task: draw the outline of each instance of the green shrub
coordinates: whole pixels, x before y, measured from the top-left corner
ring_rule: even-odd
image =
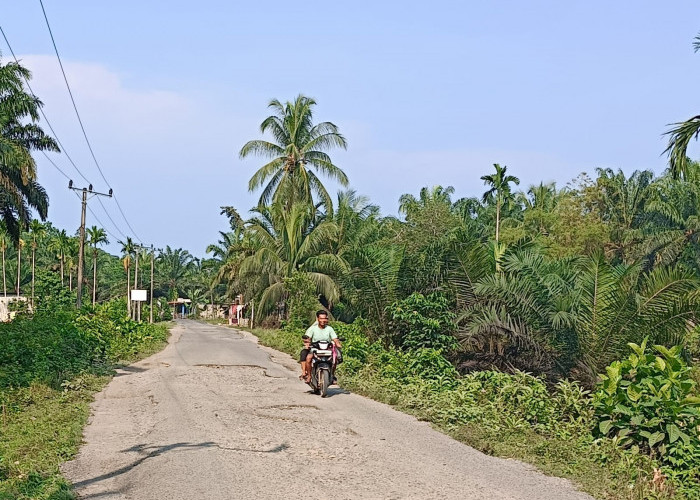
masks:
[[[680,346],[669,349],[662,346],[653,346],[659,355],[648,353],[646,338],[641,345],[629,344],[633,352],[626,360],[614,362],[606,368],[606,375],[601,376],[594,398],[595,413],[598,419],[597,435],[613,437],[623,447],[637,446],[641,450],[664,461],[677,460],[682,449],[689,447],[697,449],[700,445],[698,426],[700,422],[700,399],[692,395],[695,383],[690,377],[690,370],[682,360]]]
[[[284,288],[288,295],[287,303],[289,316],[282,329],[288,330],[299,331],[306,330],[315,318],[314,313],[318,310],[320,306],[315,284],[306,272],[294,272],[291,277],[283,279]]]
[[[35,381],[44,382],[54,387],[59,386],[62,381],[91,367],[96,344],[80,332],[73,322],[73,316],[70,312],[59,311],[51,315],[38,314],[33,317],[21,317],[12,322],[0,324],[0,388],[26,386]]]
[[[394,341],[403,348],[409,350],[413,349],[430,348],[447,352],[457,347],[457,342],[452,334],[455,328],[455,316],[450,309],[448,301],[443,295],[435,293],[425,296],[419,293],[414,293],[405,299],[395,302],[386,308],[391,320],[391,327],[394,332]]]

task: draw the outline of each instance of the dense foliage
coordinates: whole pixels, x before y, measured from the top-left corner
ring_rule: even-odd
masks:
[[[93,311],[75,311],[72,299],[62,307],[62,296],[48,298],[42,295],[45,304],[52,304],[53,308],[39,310],[33,315],[21,314],[10,323],[0,323],[0,409],[3,417],[0,432],[0,499],[73,498],[65,481],[59,476],[58,465],[74,456],[81,439],[83,425],[88,415],[88,403],[115,363],[135,359],[162,347],[167,337],[167,326],[163,324],[135,323],[128,318],[125,300],[118,300],[100,305]]]
[[[485,185],[483,196],[458,198],[453,187],[429,186],[399,198],[399,218],[381,215],[378,207],[349,189],[332,199],[306,165],[345,184],[344,174],[321,149],[347,145],[334,124],[322,123],[327,141],[311,121],[314,101],[301,96],[291,103],[271,102],[274,113],[260,127],[275,141],[255,140],[245,144],[240,156],[256,154],[270,160],[251,177],[250,190],[267,186],[247,221],[234,207],[221,207],[231,226],[212,250],[219,269],[213,284],[225,287],[230,297],[243,294],[260,323],[285,326],[284,334],[264,335],[270,343],[291,352],[299,348],[297,336],[314,301],[337,318],[355,326],[336,325],[346,340],[345,382],[350,386],[414,412],[471,442],[504,442],[503,433],[522,434],[568,458],[551,461],[558,464],[574,461],[604,474],[611,482],[589,488],[601,494],[636,498],[697,496],[700,489],[696,390],[685,362],[699,355],[697,326],[700,313],[700,164],[684,157],[691,125],[671,131],[669,172],[596,170],[593,177],[584,172],[563,188],[542,182],[519,191],[514,169],[496,164],[480,177]],[[653,344],[658,356],[646,353],[646,343]],[[567,440],[582,459],[571,458]]]

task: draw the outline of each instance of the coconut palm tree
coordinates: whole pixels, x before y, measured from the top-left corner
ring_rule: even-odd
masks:
[[[46,235],[46,227],[42,223],[35,219],[33,219],[29,226],[31,240],[32,260],[32,279],[31,292],[32,304],[34,300],[35,278],[35,263],[36,253],[39,243]]]
[[[482,199],[483,203],[494,203],[496,208],[496,219],[495,238],[496,244],[498,244],[501,218],[501,212],[503,207],[512,205],[514,198],[510,185],[512,184],[519,185],[520,181],[517,177],[506,174],[507,166],[502,167],[498,164],[494,164],[495,172],[494,174],[482,176],[481,179],[490,189],[483,194]]]
[[[264,186],[259,203],[260,207],[275,201],[281,201],[288,211],[297,200],[312,203],[312,193],[315,193],[326,206],[331,206],[331,198],[316,173],[321,173],[345,186],[349,183],[346,174],[332,162],[326,151],[335,147],[347,148],[346,139],[338,132],[338,127],[329,121],[313,125],[313,109],[317,102],[311,98],[300,95],[293,101],[283,104],[275,98],[267,105],[274,113],[263,121],[260,127],[263,134],[269,132],[273,137],[273,142],[262,140],[253,140],[246,143],[239,153],[240,158],[245,158],[252,154],[266,158],[271,160],[256,171],[249,181],[250,192]]]
[[[130,278],[130,271],[131,257],[134,253],[135,247],[134,243],[131,237],[127,237],[125,242],[118,242],[122,244],[121,251],[123,256],[122,263],[125,271],[127,275],[127,294],[126,298],[127,302],[127,310],[131,318],[131,308],[130,291],[131,287]]]
[[[685,121],[676,123],[670,125],[672,128],[665,133],[669,139],[667,147],[664,152],[669,157],[669,170],[673,178],[676,179],[687,176],[689,170],[692,166],[687,160],[687,149],[690,143],[693,138],[697,139],[700,134],[700,115],[696,115]],[[700,50],[700,34],[695,37],[693,45],[696,53]]]
[[[102,228],[96,226],[92,226],[86,230],[88,238],[89,245],[91,245],[93,249],[93,279],[92,302],[94,308],[96,301],[97,271],[97,255],[98,257],[97,249],[98,245],[105,244],[109,244],[106,231]]]

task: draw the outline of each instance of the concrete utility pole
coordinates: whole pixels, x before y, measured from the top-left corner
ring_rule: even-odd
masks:
[[[96,196],[95,195],[112,197],[114,191],[110,188],[108,194],[101,193],[93,191],[93,187],[91,184],[86,188],[79,188],[73,187],[73,181],[70,179],[68,188],[71,190],[82,193],[81,223],[79,233],[79,251],[77,277],[77,299],[76,304],[77,308],[81,308],[83,277],[84,255],[86,207],[87,207],[88,194]]]

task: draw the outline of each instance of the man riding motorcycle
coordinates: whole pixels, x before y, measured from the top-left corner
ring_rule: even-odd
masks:
[[[311,381],[311,369],[313,357],[311,350],[311,344],[315,342],[322,341],[333,342],[337,348],[341,348],[341,343],[332,327],[328,325],[328,313],[324,310],[319,310],[316,314],[317,321],[309,327],[303,337],[304,347],[301,352],[300,361],[302,369],[302,379],[308,383]]]

